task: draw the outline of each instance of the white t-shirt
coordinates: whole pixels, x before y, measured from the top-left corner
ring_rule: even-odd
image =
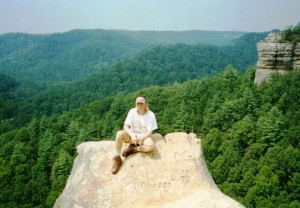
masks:
[[[142,115],[138,114],[137,110],[136,108],[132,108],[128,113],[128,114],[124,123],[130,126],[130,128],[131,132],[139,134],[154,130],[158,128],[157,125],[157,123],[155,115],[152,111],[148,110],[146,114]]]

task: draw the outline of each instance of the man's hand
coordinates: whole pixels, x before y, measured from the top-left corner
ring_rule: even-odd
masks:
[[[133,133],[131,133],[130,136],[133,144],[137,145],[138,143],[138,135]]]
[[[130,136],[132,141],[132,143],[136,144],[134,145],[141,144],[142,143],[144,138],[143,139],[143,134],[136,134],[132,133]]]

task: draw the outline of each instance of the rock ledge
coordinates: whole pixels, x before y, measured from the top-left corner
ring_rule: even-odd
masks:
[[[78,155],[74,162],[73,168],[64,191],[56,201],[54,208],[90,208],[122,207],[126,208],[131,207],[165,208],[170,207],[174,208],[178,207],[229,208],[245,207],[222,193],[217,187],[208,171],[202,154],[201,141],[195,134],[177,133],[172,133],[163,137],[159,135],[153,135],[156,146],[155,152],[149,153],[138,153],[130,156],[124,160],[121,168],[116,175],[112,175],[110,171],[113,163],[112,159],[114,155],[114,141],[89,142],[83,143],[77,146]]]
[[[287,42],[281,42],[281,37],[279,33],[270,33],[265,39],[257,43],[258,59],[256,73],[254,82],[258,84],[264,80],[270,78],[272,73],[277,72],[282,74],[296,69],[300,68],[300,43],[294,44]]]

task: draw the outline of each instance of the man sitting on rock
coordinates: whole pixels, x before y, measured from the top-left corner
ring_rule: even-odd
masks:
[[[124,129],[117,132],[115,140],[116,144],[116,154],[114,158],[114,164],[111,171],[114,175],[117,173],[122,163],[121,155],[120,157],[123,142],[130,143],[129,147],[124,151],[123,150],[122,156],[126,158],[131,154],[138,152],[149,152],[154,151],[155,145],[151,137],[153,131],[158,128],[156,118],[154,113],[148,109],[148,107],[145,98],[141,97],[137,97],[135,104],[135,108],[133,108],[129,111],[124,124]]]

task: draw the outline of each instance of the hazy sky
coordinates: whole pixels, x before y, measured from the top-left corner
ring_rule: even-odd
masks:
[[[0,34],[11,32],[21,32],[38,34],[43,33],[50,33],[63,32],[75,29],[96,29],[94,28],[109,29],[144,30],[171,30],[175,31],[190,30],[240,31],[253,32],[260,32],[269,31],[273,29],[284,29],[300,22],[300,0],[0,0]]]

